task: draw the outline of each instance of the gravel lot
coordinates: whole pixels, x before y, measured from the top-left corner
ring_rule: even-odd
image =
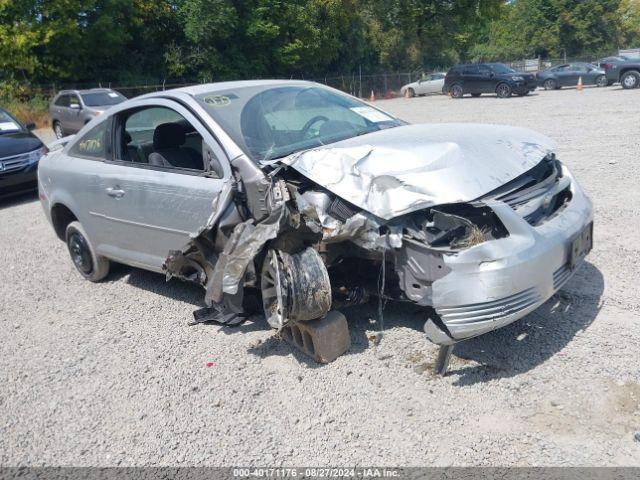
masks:
[[[558,140],[558,156],[571,168],[596,203],[595,246],[587,262],[565,288],[538,311],[513,325],[456,346],[449,376],[435,379],[428,368],[437,350],[421,334],[422,315],[406,306],[390,305],[385,313],[386,332],[377,352],[368,337],[376,332],[372,308],[347,310],[353,343],[349,352],[330,365],[318,366],[275,338],[261,317],[234,330],[211,325],[187,326],[192,310],[201,304],[200,288],[121,265],[101,284],[90,284],[76,273],[65,249],[45,220],[35,194],[0,202],[0,329],[0,464],[5,465],[419,465],[640,465],[640,443],[632,438],[640,428],[640,300],[638,293],[640,247],[639,92],[616,88],[543,92],[503,101],[492,97],[456,100],[441,96],[379,101],[379,106],[411,122],[485,122],[531,127]]]

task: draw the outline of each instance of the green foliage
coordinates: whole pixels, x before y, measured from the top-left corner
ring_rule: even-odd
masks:
[[[496,60],[536,56],[576,56],[640,45],[640,0],[233,0],[0,0],[0,82],[11,88],[26,82],[33,84],[135,83],[165,78],[211,80],[265,77],[321,77],[325,74],[401,70],[423,70],[462,61],[487,59]]]

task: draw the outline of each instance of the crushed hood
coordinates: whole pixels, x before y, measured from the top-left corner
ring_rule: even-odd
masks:
[[[311,180],[344,199],[376,216],[387,220],[414,211],[436,205],[471,201],[492,191],[532,168],[555,148],[554,142],[547,137],[527,129],[503,126],[471,124],[425,124],[401,126],[352,138],[323,147],[294,154],[281,161]]]

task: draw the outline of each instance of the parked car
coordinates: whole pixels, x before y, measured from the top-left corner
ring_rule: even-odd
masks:
[[[604,87],[608,85],[607,77],[604,70],[592,64],[581,62],[575,62],[554,66],[538,74],[537,77],[539,85],[547,90],[552,90],[559,89],[566,86],[576,86],[581,78],[583,85],[595,85],[599,87]]]
[[[609,62],[602,63],[601,66],[605,73],[609,84],[617,83],[618,82],[626,89],[631,89],[640,87],[640,58],[627,58],[621,61]]]
[[[36,127],[32,123],[24,125],[5,110],[0,107],[0,198],[33,190],[37,187],[37,169],[39,160],[47,150],[40,140],[30,131]]]
[[[592,204],[570,172],[556,157],[551,139],[524,128],[468,124],[412,125],[340,91],[313,82],[264,80],[208,84],[154,93],[126,101],[91,121],[60,150],[50,152],[40,163],[39,186],[43,209],[59,239],[66,242],[75,267],[87,280],[98,281],[107,276],[111,260],[196,282],[205,288],[206,313],[224,324],[230,317],[248,315],[260,301],[268,324],[277,329],[324,317],[329,309],[361,302],[378,295],[424,306],[425,332],[431,341],[444,346],[505,326],[538,308],[571,277],[592,247]],[[318,338],[303,341],[312,350]]]
[[[444,80],[446,73],[438,72],[440,73],[432,73],[427,75],[423,78],[415,82],[413,82],[403,86],[400,91],[403,96],[413,97],[417,95],[422,95],[438,93],[443,93]]]
[[[76,133],[86,124],[109,108],[126,100],[126,97],[113,90],[105,88],[96,88],[87,90],[62,90],[53,98],[49,109],[52,127],[58,139],[62,138],[67,135]]]
[[[530,74],[517,72],[504,64],[496,63],[480,64],[457,65],[448,71],[445,80],[444,91],[451,94],[452,98],[460,98],[467,93],[476,98],[485,93],[495,94],[500,98],[508,98],[515,94],[523,97],[538,87],[534,75]]]

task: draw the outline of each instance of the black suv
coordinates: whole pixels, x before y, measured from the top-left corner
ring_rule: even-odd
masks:
[[[632,89],[640,87],[640,58],[619,57],[622,59],[618,61],[607,60],[601,62],[600,66],[606,73],[608,84],[612,84],[619,81],[623,88],[628,89]]]
[[[519,96],[524,96],[537,88],[537,80],[533,74],[520,73],[503,64],[497,63],[458,65],[450,69],[445,78],[444,91],[451,94],[455,98],[460,98],[467,93],[477,97],[484,93],[496,94],[500,98],[508,98],[515,94]]]

